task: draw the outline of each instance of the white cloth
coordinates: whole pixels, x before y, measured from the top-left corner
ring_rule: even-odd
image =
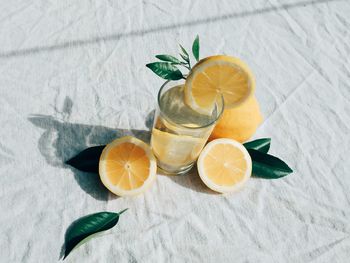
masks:
[[[116,227],[71,253],[66,262],[349,262],[350,258],[350,153],[350,1],[340,1],[167,1],[148,0],[142,1],[47,1],[43,0],[17,1],[1,0],[0,5],[0,209],[0,262],[53,262],[58,261],[65,232],[70,223],[82,216],[99,211],[118,211],[129,208]],[[159,176],[155,184],[145,194],[131,198],[116,198],[101,185],[97,176],[69,168],[63,162],[87,147],[106,143],[131,129],[139,136],[148,137],[147,128],[158,90],[163,81],[146,68],[144,64],[155,61],[154,55],[164,53],[177,54],[179,42],[189,49],[196,34],[200,35],[201,57],[222,53],[239,57],[249,64],[257,79],[257,96],[265,119],[254,138],[272,137],[271,153],[285,160],[296,172],[280,180],[251,179],[242,191],[227,195],[213,194],[203,185],[195,172],[183,177]]]

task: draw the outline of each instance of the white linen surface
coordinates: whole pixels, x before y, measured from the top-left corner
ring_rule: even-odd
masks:
[[[59,260],[65,232],[70,223],[82,216],[99,211],[118,211],[129,208],[116,227],[71,253],[66,262],[349,262],[350,258],[350,123],[350,1],[277,1],[166,1],[146,0],[142,1],[110,0],[91,1],[2,0],[0,4],[0,210],[0,262],[55,262]],[[250,65],[257,79],[257,96],[265,119],[254,138],[272,137],[271,153],[284,159],[296,172],[280,180],[251,179],[242,191],[227,195],[212,194],[200,181],[195,171],[184,177],[158,176],[156,183],[145,194],[131,198],[117,198],[104,188],[96,175],[80,172],[62,163],[89,146],[104,144],[123,134],[134,134],[147,140],[157,92],[163,81],[146,68],[144,64],[155,61],[154,55],[164,53],[177,54],[179,42],[189,49],[196,34],[200,35],[201,57],[223,53],[240,57]]]

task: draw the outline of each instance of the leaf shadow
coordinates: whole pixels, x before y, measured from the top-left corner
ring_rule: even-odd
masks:
[[[59,260],[63,259],[65,252],[65,243],[63,243],[61,247],[59,256],[58,260]]]
[[[134,136],[148,143],[150,139],[150,131],[144,130],[112,128],[103,126],[72,123],[67,121],[65,116],[62,121],[52,116],[36,114],[28,116],[28,119],[32,124],[44,130],[38,142],[38,147],[40,152],[45,159],[47,163],[55,167],[70,168],[74,173],[74,177],[81,189],[97,200],[109,200],[108,191],[103,185],[99,178],[98,174],[82,172],[70,166],[65,164],[65,162],[83,150],[89,147],[99,145],[104,145],[117,138],[128,135]],[[73,104],[69,97],[66,97],[63,110],[60,115],[64,116],[69,115]],[[152,119],[152,111],[147,118],[146,125],[149,126],[150,121],[148,118]],[[112,198],[118,198],[114,194]]]

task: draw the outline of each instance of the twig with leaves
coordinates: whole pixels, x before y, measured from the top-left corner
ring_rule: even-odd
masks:
[[[183,46],[179,44],[181,51],[179,54],[181,58],[179,59],[174,56],[165,54],[158,55],[154,56],[162,62],[155,62],[147,64],[145,66],[152,70],[155,74],[164,79],[169,80],[173,80],[186,79],[185,75],[182,72],[177,66],[181,66],[185,68],[189,71],[191,70],[191,62],[189,54]],[[197,62],[199,61],[199,52],[200,48],[199,43],[199,36],[197,35],[192,45],[192,53]]]

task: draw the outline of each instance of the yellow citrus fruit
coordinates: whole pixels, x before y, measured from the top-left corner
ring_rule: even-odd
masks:
[[[256,130],[263,120],[263,117],[260,112],[259,105],[254,95],[247,100],[247,101],[236,107],[231,109],[226,109],[222,115],[220,119],[216,125],[211,135],[209,140],[220,138],[230,138],[238,141],[243,142],[247,140],[253,136]]]
[[[102,183],[113,193],[120,196],[124,196],[135,195],[144,192],[154,181],[156,177],[156,171],[157,169],[156,160],[149,146],[141,140],[130,136],[126,136],[115,140],[105,147],[100,157],[99,166],[99,172]]]
[[[156,157],[164,163],[173,166],[185,166],[196,160],[199,154],[206,142],[206,139],[202,138],[198,138],[186,135],[171,134],[157,129],[153,129],[152,134],[151,145],[154,153]]]
[[[251,175],[252,169],[252,163],[250,155],[243,145],[236,141],[231,139],[218,139],[208,143],[200,154],[197,164],[198,171],[201,179],[210,189],[221,193],[232,192],[237,190],[244,185]]]
[[[232,108],[242,103],[254,93],[255,87],[255,82],[254,77],[250,69],[244,62],[237,58],[223,55],[218,55],[205,58],[198,62],[191,70],[185,84],[185,102],[194,110],[200,113],[210,115],[213,110],[215,102],[222,93],[225,103],[225,108]]]

